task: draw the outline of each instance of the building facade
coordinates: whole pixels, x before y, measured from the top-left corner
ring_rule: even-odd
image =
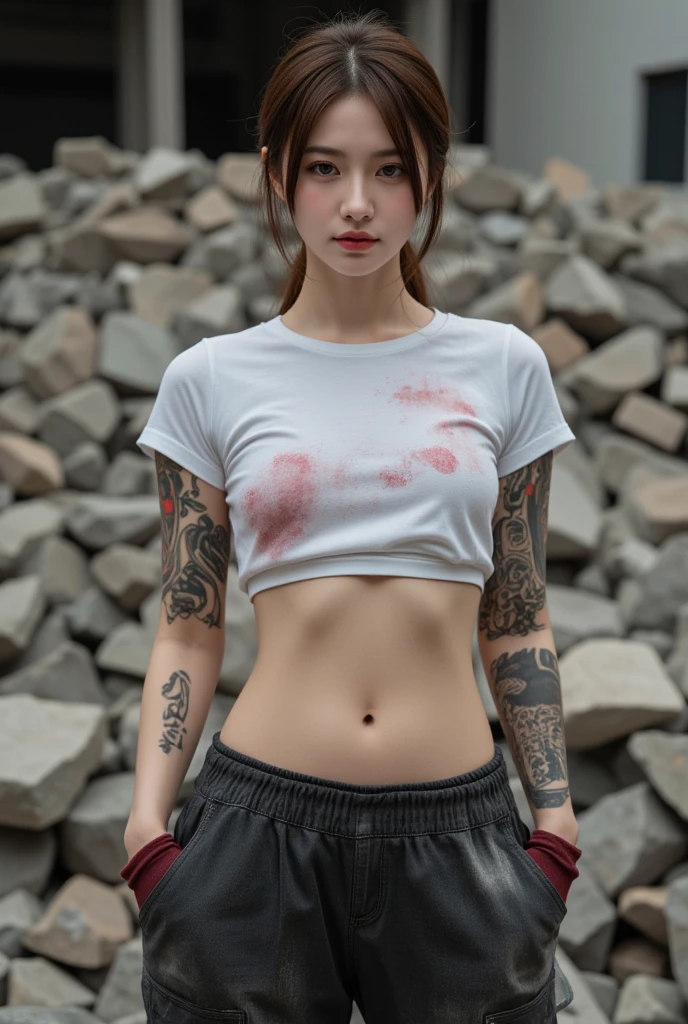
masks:
[[[381,9],[420,46],[438,72],[452,109],[454,142],[488,144],[497,163],[538,176],[551,156],[566,158],[589,172],[594,185],[658,181],[684,187],[688,178],[688,2],[682,0],[507,0],[388,0],[352,5],[355,10]],[[0,150],[20,155],[34,171],[51,164],[54,143],[59,137],[102,135],[123,148],[143,152],[155,145],[200,149],[212,160],[229,151],[256,150],[256,117],[262,89],[290,39],[324,18],[350,8],[347,0],[320,0],[317,5],[300,5],[288,0],[86,0],[0,0]]]

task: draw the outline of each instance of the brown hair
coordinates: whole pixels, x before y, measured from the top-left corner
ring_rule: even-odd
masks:
[[[442,86],[431,64],[413,42],[388,23],[386,12],[373,11],[363,14],[341,15],[310,30],[290,48],[275,69],[265,89],[258,116],[258,149],[268,148],[259,187],[259,203],[280,253],[291,268],[281,296],[280,316],[293,305],[301,289],[306,271],[306,247],[303,241],[293,263],[289,260],[280,227],[275,194],[270,182],[270,171],[279,182],[284,155],[288,143],[289,153],[284,191],[289,212],[294,215],[294,197],[303,151],[317,119],[329,103],[345,96],[362,95],[374,101],[409,174],[417,216],[423,208],[423,185],[410,127],[411,123],[427,153],[428,188],[435,187],[430,200],[430,224],[417,256],[409,239],[400,250],[400,265],[404,286],[419,303],[429,306],[427,287],[420,263],[434,242],[441,226],[444,197],[444,176],[451,139],[451,115]]]

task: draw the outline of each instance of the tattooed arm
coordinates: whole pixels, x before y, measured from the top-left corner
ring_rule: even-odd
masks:
[[[204,482],[166,456],[155,453],[162,532],[162,579],[160,618],[142,693],[133,801],[124,839],[129,857],[152,838],[167,830],[167,823],[202,732],[213,699],[224,652],[224,626],[230,528],[224,491]]]
[[[165,456],[155,453],[161,514],[162,540],[162,593],[161,624],[164,614],[167,625],[172,627],[176,638],[205,646],[224,636],[224,602],[229,553],[229,526],[224,492],[202,481]],[[170,631],[163,629],[163,637]]]
[[[569,793],[559,670],[546,600],[545,572],[548,505],[553,455],[551,451],[526,466],[502,478],[493,520],[493,574],[487,581],[480,605],[478,621],[478,646],[501,723],[528,800],[536,827],[552,831],[575,843],[578,832]]]

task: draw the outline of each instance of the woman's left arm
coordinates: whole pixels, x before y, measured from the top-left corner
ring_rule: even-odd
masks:
[[[536,829],[544,829],[576,845],[579,832],[569,792],[559,668],[547,606],[545,578],[548,506],[553,455],[551,451],[499,480],[500,488],[493,518],[493,573],[486,582],[479,609],[478,640],[480,654],[500,720],[533,815]]]

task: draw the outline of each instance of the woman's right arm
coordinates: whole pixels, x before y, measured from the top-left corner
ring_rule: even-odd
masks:
[[[143,687],[138,737],[133,801],[123,840],[129,859],[151,839],[166,832],[169,818],[205,724],[216,687],[224,653],[226,584],[228,572],[230,527],[225,492],[200,479],[158,451],[155,456],[162,529],[162,579],[160,619]]]

